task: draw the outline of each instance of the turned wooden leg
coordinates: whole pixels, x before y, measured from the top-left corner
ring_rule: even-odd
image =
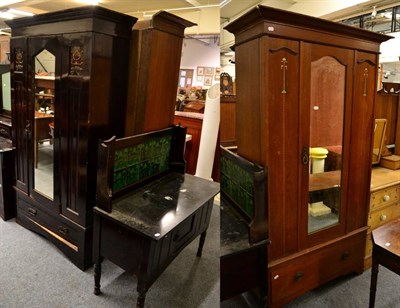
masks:
[[[370,295],[369,304],[369,308],[374,308],[375,302],[376,289],[377,285],[377,280],[379,269],[379,264],[374,257],[372,263],[371,276]]]
[[[101,262],[99,262],[94,264],[94,280],[95,284],[94,289],[94,294],[96,295],[100,295],[101,293],[100,287],[101,269]]]
[[[135,307],[139,308],[143,308],[144,306],[147,290],[139,290],[139,287],[137,291],[138,291],[137,306]]]
[[[199,244],[198,250],[197,252],[197,256],[200,257],[202,256],[202,251],[204,244],[207,231],[203,231],[205,232],[201,233]]]

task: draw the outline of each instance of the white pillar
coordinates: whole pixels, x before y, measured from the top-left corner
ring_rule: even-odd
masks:
[[[201,135],[198,158],[197,163],[195,176],[204,178],[208,180],[213,180],[211,178],[215,153],[219,129],[220,115],[220,84],[218,83],[210,87],[207,92],[204,113]]]

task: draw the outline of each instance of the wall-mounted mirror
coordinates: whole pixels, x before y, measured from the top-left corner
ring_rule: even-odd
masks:
[[[35,98],[34,129],[34,189],[49,198],[53,199],[54,162],[54,158],[53,154],[54,150],[53,138],[55,109],[55,56],[47,50],[43,50],[34,58],[35,64],[35,88],[34,94]]]
[[[372,164],[379,164],[381,156],[382,150],[384,144],[387,119],[375,119],[374,134],[373,146],[372,157]]]

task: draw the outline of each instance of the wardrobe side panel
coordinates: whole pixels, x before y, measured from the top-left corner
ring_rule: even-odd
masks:
[[[349,186],[348,203],[349,205],[347,215],[347,232],[366,226],[369,201],[369,192],[371,171],[372,157],[373,124],[374,122],[374,104],[376,92],[376,82],[378,59],[378,55],[370,53],[355,51],[353,105],[351,131],[351,146],[349,160]]]

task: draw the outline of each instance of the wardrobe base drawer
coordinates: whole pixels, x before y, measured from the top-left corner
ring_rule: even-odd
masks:
[[[269,271],[269,301],[271,306],[280,306],[320,285],[340,276],[353,272],[361,273],[363,271],[366,230],[345,237],[322,247],[315,249],[311,249],[305,253],[293,258],[289,258],[283,262],[274,262]]]
[[[84,270],[91,266],[92,262],[92,227],[88,228],[84,228],[74,224],[62,221],[62,217],[55,217],[40,208],[17,197],[17,216],[16,221],[22,226],[35,232],[45,237],[56,246],[79,268]]]

